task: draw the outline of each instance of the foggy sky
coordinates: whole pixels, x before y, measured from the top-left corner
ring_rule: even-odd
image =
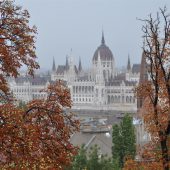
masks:
[[[55,59],[56,65],[65,63],[65,57],[70,54],[71,49],[76,64],[78,64],[79,57],[81,57],[83,67],[88,68],[91,66],[91,61],[96,48],[100,45],[102,29],[104,30],[105,40],[106,44],[111,50],[115,58],[116,66],[121,66],[126,65],[128,54],[130,55],[131,63],[139,63],[141,58],[142,48],[142,33],[141,28],[143,23],[136,18],[146,19],[150,13],[155,14],[161,6],[162,9],[166,5],[170,13],[170,0],[16,0],[17,4],[22,5],[24,9],[28,9],[31,16],[30,21],[30,25],[36,25],[38,29],[38,33],[36,43],[36,51],[41,68],[51,69],[53,56]]]

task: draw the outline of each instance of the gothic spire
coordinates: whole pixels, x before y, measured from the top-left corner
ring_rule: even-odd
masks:
[[[102,37],[101,44],[105,44],[104,33],[102,29]]]
[[[147,68],[148,70],[147,65],[145,54],[145,53],[143,50],[142,56],[140,70],[140,80],[139,81],[140,83],[145,81],[148,80],[148,72]]]
[[[130,58],[128,54],[128,60],[127,67],[127,71],[130,71],[131,69],[131,67]]]
[[[69,70],[69,65],[68,60],[68,56],[66,56],[66,66],[65,64],[66,70]]]
[[[146,59],[145,54],[145,53],[143,50],[141,61],[140,69],[140,73],[139,84],[142,83],[143,83],[143,82],[148,80],[148,71]],[[143,103],[143,99],[140,97],[138,97],[137,100],[137,106],[138,110],[142,107]]]
[[[55,72],[56,71],[55,60],[53,56],[53,60],[52,71]]]
[[[99,84],[103,83],[104,79],[102,68],[101,60],[100,51],[98,51],[98,55],[97,66],[97,71],[96,75],[97,81]]]
[[[82,70],[81,58],[79,56],[79,62],[78,71],[81,72]]]

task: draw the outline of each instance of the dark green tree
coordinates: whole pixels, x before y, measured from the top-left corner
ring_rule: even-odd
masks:
[[[74,157],[72,165],[69,167],[65,168],[65,170],[114,170],[113,167],[113,163],[111,158],[110,158],[106,155],[102,155],[100,152],[100,148],[96,145],[95,145],[90,148],[90,152],[87,152],[87,151],[83,145],[79,150],[79,153]]]
[[[113,125],[112,139],[113,145],[112,150],[113,162],[118,162],[119,166],[122,167],[123,167],[124,161],[126,157],[130,157],[134,158],[136,150],[135,141],[136,143],[135,137],[135,133],[134,129],[133,120],[131,116],[128,115],[130,114],[126,114],[123,118],[120,124],[121,125],[114,124],[116,125]]]
[[[119,163],[119,158],[114,158],[113,161],[113,170],[121,170]]]
[[[87,169],[90,170],[95,170],[99,169],[100,164],[99,160],[100,162],[99,158],[101,155],[99,153],[99,149],[100,149],[97,145],[93,145],[95,146],[91,147],[91,149],[89,153],[89,158],[88,162],[87,166],[88,164]]]
[[[106,155],[102,155],[100,161],[100,168],[98,169],[103,170],[114,170],[113,165],[112,159],[110,158]]]
[[[120,128],[118,124],[114,124],[112,130],[113,128],[112,135],[112,141],[113,145],[112,148],[112,152],[113,162],[116,162],[116,159],[119,163],[119,160],[123,159],[121,152],[122,151],[121,146],[122,148],[122,138],[120,134]],[[120,163],[119,164],[120,166]]]
[[[122,135],[122,139],[123,147],[124,151],[123,152],[124,156],[132,156],[130,157],[134,158],[136,151],[136,147],[135,143],[136,143],[135,131],[133,123],[133,118],[127,114],[126,114],[123,119],[120,125],[121,130],[122,134],[120,135]]]
[[[81,170],[86,169],[87,165],[87,158],[86,153],[87,155],[86,150],[84,147],[84,146],[83,144],[79,150],[78,154],[74,157],[74,162],[73,160],[72,168],[69,169],[74,170]]]
[[[87,170],[113,170],[113,166],[112,159],[110,158],[106,155],[101,154],[100,152],[100,148],[96,145],[94,145],[91,149],[91,150],[88,155]]]

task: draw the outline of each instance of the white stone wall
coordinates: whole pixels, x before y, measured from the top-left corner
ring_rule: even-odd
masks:
[[[34,99],[40,99],[48,97],[46,96],[48,95],[44,92],[39,93],[41,92],[40,91],[48,86],[48,83],[47,83],[44,85],[31,85],[31,83],[29,82],[17,83],[14,81],[9,81],[9,86],[12,93],[15,98],[19,101],[23,101],[27,103],[28,102]]]

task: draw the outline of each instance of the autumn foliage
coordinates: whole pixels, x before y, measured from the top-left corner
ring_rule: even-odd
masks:
[[[31,28],[29,25],[29,15],[28,11],[24,10],[20,7],[15,5],[13,0],[0,0],[0,102],[0,169],[57,169],[63,169],[63,167],[69,165],[72,157],[76,154],[77,148],[72,145],[69,140],[71,135],[79,129],[79,123],[76,119],[73,113],[69,111],[71,104],[70,92],[63,82],[60,81],[50,84],[47,89],[41,90],[47,94],[47,98],[31,101],[23,107],[17,106],[10,94],[6,79],[7,76],[17,77],[19,74],[19,70],[24,64],[28,69],[28,74],[33,75],[35,69],[40,68],[36,61],[35,48],[35,41],[36,27]]]
[[[158,161],[157,163],[157,161],[153,161],[152,163],[152,161],[148,161],[138,162],[131,159],[130,159],[128,160],[127,160],[123,169],[124,170],[163,170],[162,163],[163,165],[162,161]]]
[[[148,19],[141,21],[144,21],[146,25],[143,26],[144,38],[144,45],[143,50],[146,63],[148,79],[141,81],[137,89],[137,95],[142,101],[142,107],[139,111],[145,125],[146,131],[151,135],[151,142],[144,146],[141,156],[140,162],[133,162],[134,166],[138,166],[145,167],[142,169],[154,169],[169,170],[170,150],[170,88],[170,33],[170,16],[167,12],[166,6],[164,9],[160,9],[160,13],[158,13],[155,19],[150,15]],[[132,163],[130,160],[129,162],[132,167]],[[126,168],[130,165],[126,164]]]
[[[47,99],[37,100],[32,101],[25,106],[25,108],[19,108],[11,103],[6,104],[0,106],[1,119],[0,132],[0,154],[1,168],[13,167],[20,169],[23,167],[31,169],[31,168],[35,168],[48,169],[46,168],[62,169],[62,167],[69,164],[72,158],[76,153],[76,149],[69,141],[70,137],[74,132],[78,130],[78,121],[74,118],[74,114],[67,111],[67,109],[71,107],[71,103],[69,90],[60,82],[50,85],[46,91],[48,95]]]
[[[27,66],[29,74],[33,75],[34,69],[40,68],[39,67],[39,66],[37,62],[36,63],[35,44],[35,35],[37,32],[36,28],[34,25],[32,28],[28,25],[30,16],[27,10],[22,10],[22,8],[18,6],[15,5],[13,1],[9,0],[0,0],[0,88],[3,92],[7,93],[8,90],[6,81],[5,76],[11,76],[15,77],[19,75],[18,69],[25,65]]]

